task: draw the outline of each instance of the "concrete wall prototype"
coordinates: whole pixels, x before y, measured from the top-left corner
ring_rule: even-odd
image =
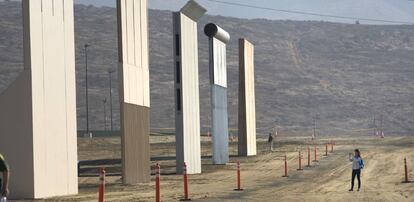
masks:
[[[189,1],[180,11],[173,14],[174,31],[174,56],[175,94],[175,112],[176,134],[176,169],[178,174],[183,173],[183,167],[184,161],[187,165],[187,174],[194,174],[201,173],[200,128],[199,90],[198,67],[198,51],[197,28],[197,22],[206,10],[194,1]]]
[[[212,110],[212,131],[213,153],[213,164],[225,164],[229,161],[228,140],[228,121],[227,98],[227,75],[226,52],[226,45],[230,39],[230,35],[221,28],[214,24],[211,23],[206,25],[204,30],[206,35],[209,37],[209,49],[210,57],[209,61],[210,67],[211,94]]]
[[[0,95],[0,129],[1,133],[0,150],[10,164],[11,172],[10,190],[11,194],[10,198],[42,198],[62,195],[77,194],[78,190],[77,173],[76,109],[75,68],[73,0],[23,0],[24,38],[24,70],[14,83]]]
[[[255,101],[255,91],[254,68],[254,45],[245,39],[239,39],[239,104],[238,137],[238,152],[239,156],[249,156],[256,155],[256,124]]]
[[[148,27],[147,0],[117,0],[118,19],[119,65],[120,91],[121,121],[121,132],[123,176],[123,184],[129,184],[141,183],[150,181],[150,169],[149,118],[150,102],[149,79]]]

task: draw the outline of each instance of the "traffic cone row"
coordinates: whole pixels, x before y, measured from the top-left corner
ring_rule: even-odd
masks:
[[[104,168],[100,168],[99,180],[100,182],[99,187],[98,202],[105,202],[105,181],[106,173]],[[155,172],[156,176],[155,183],[155,187],[156,191],[155,195],[156,202],[161,202],[160,187],[160,165],[157,163],[155,167]],[[184,162],[183,171],[184,198],[179,201],[190,201],[188,189],[188,185],[187,166]],[[242,191],[241,184],[241,176],[240,161],[237,161],[236,178],[237,179],[236,183],[236,187],[235,191]],[[408,171],[407,160],[408,159],[404,158],[404,179],[403,183],[408,183],[410,182],[408,178]],[[285,154],[284,159],[284,175],[281,177],[288,177],[288,166],[287,157]],[[300,150],[298,160],[299,167],[297,170],[302,171],[302,155]],[[310,166],[310,147],[308,146],[307,152],[308,160],[307,166]],[[314,161],[317,161],[316,152],[316,145],[314,145]],[[331,152],[333,152],[333,144],[331,141]],[[328,143],[326,145],[325,155],[327,153]]]
[[[288,177],[288,167],[287,158],[285,154],[284,159],[284,175],[281,177]],[[302,171],[303,170],[302,165],[302,161],[303,157],[301,151],[299,151],[298,162],[298,171]],[[307,151],[307,163],[306,167],[310,167],[311,161],[311,157],[310,146],[308,146]],[[331,148],[331,152],[333,152],[333,147],[334,143],[332,141],[329,143],[325,144],[325,156],[329,155],[328,154],[328,147],[330,144]],[[315,143],[314,146],[314,158],[313,162],[318,162],[317,157],[317,147]]]

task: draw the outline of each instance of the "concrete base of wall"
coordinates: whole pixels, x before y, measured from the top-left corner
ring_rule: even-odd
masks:
[[[227,88],[217,85],[212,85],[211,87],[212,109],[212,131],[213,153],[213,164],[224,164],[228,163],[229,159],[228,138],[228,122],[227,99]]]
[[[145,183],[150,181],[150,149],[149,136],[150,132],[149,127],[149,116],[150,108],[142,106],[125,103],[121,104],[121,123],[122,155],[123,177],[123,183],[128,184]]]

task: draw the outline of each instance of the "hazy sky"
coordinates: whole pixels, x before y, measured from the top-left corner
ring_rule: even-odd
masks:
[[[378,19],[411,22],[414,24],[414,1],[406,0],[220,0],[222,1],[247,4],[264,7],[280,9],[292,10],[334,15],[346,16],[360,18],[374,18]],[[320,17],[282,13],[257,9],[232,6],[216,3],[206,0],[196,0],[202,5],[207,8],[209,14],[246,18],[288,19],[297,20],[318,20],[346,22],[354,23],[354,20],[346,20],[324,17]],[[175,11],[180,9],[188,0],[148,0],[150,8]],[[92,4],[98,6],[115,6],[115,0],[74,0],[78,3]],[[371,22],[366,22],[360,21],[363,23],[373,23]]]

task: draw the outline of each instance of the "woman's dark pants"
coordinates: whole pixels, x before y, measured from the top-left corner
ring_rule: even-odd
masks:
[[[361,182],[360,177],[361,170],[359,169],[355,170],[353,170],[352,173],[351,188],[352,190],[354,186],[354,180],[356,175],[358,182],[358,190],[361,186]]]

